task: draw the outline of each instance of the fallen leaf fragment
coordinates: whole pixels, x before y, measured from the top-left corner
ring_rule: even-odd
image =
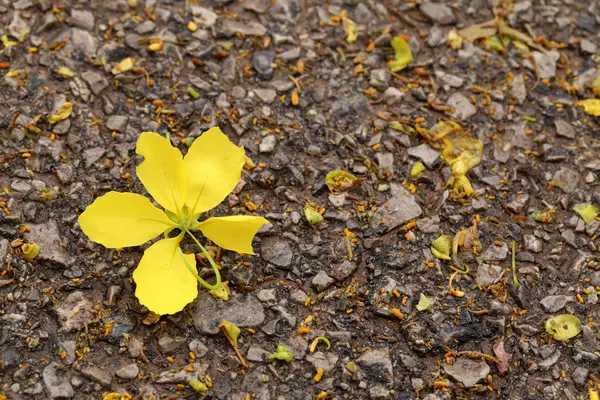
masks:
[[[389,69],[393,72],[397,72],[403,70],[409,63],[413,61],[413,56],[410,47],[407,42],[403,39],[399,37],[394,37],[391,41],[391,45],[394,51],[394,60],[389,61],[388,64]]]
[[[305,216],[309,224],[312,225],[318,224],[324,220],[323,216],[318,211],[314,210],[312,206],[311,205],[307,203],[305,206],[304,211]]]
[[[125,400],[126,398],[123,394],[114,392],[113,393],[109,393],[103,394],[102,400]]]
[[[548,319],[545,324],[546,332],[557,340],[566,341],[574,337],[580,333],[582,329],[580,319],[571,314],[562,314]]]
[[[277,348],[276,352],[268,356],[269,361],[270,360],[274,360],[275,359],[290,362],[294,359],[293,354],[288,350],[286,346],[280,344]]]
[[[203,383],[199,381],[195,380],[190,380],[189,383],[190,387],[199,393],[205,393],[209,391],[209,388]]]
[[[357,39],[357,25],[350,19],[346,17],[345,17],[343,18],[342,19],[342,24],[346,34],[346,41],[349,43],[354,43]]]
[[[432,305],[429,299],[422,293],[421,292],[419,302],[416,307],[418,311],[426,311],[431,310],[432,306]]]
[[[226,320],[222,320],[219,327],[226,337],[234,349],[244,368],[248,368],[244,358],[239,350],[237,344],[237,340],[240,334],[240,329],[234,324]]]
[[[117,66],[112,69],[112,74],[115,75],[121,74],[129,71],[132,70],[135,64],[135,59],[131,57],[128,57],[121,61]]]
[[[596,218],[598,214],[598,209],[594,206],[590,204],[584,203],[580,203],[575,205],[572,209],[578,214],[579,214],[586,224],[590,222]]]
[[[493,346],[493,351],[498,360],[496,361],[496,365],[501,376],[508,372],[508,366],[510,361],[511,355],[505,352],[504,345],[504,341],[501,341]]]
[[[323,341],[326,345],[326,349],[329,350],[331,345],[329,340],[326,337],[320,336],[316,338],[315,338],[311,344],[309,349],[312,354],[316,349],[317,346],[320,341]]]
[[[598,117],[600,116],[600,99],[587,99],[577,102],[576,104],[584,107],[584,110],[587,114]]]
[[[366,180],[363,178],[358,178],[350,173],[342,170],[333,170],[326,175],[325,182],[331,192],[337,193],[350,191],[356,188]]]
[[[49,120],[50,124],[55,124],[68,118],[69,118],[72,112],[74,104],[70,102],[65,102],[59,109],[56,113],[57,114],[51,114],[48,118],[48,122]]]
[[[442,235],[432,242],[431,249],[432,254],[438,259],[451,260],[450,254],[450,250],[452,243],[452,239],[450,235]]]
[[[423,171],[425,171],[425,167],[423,163],[419,161],[412,165],[410,172],[411,176],[411,178],[415,179],[419,178]]]

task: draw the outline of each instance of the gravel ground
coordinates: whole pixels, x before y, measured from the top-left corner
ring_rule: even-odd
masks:
[[[600,2],[568,0],[427,2],[388,0],[238,0],[187,1],[165,0],[0,0],[2,83],[0,87],[0,166],[0,399],[157,399],[161,398],[276,399],[592,399],[600,380],[598,228],[597,218],[586,223],[572,208],[579,203],[600,205],[598,185],[599,119],[585,113],[576,101],[594,97],[590,87],[598,77]],[[77,216],[98,196],[110,190],[146,193],[135,175],[135,143],[142,130],[167,134],[183,152],[196,136],[218,124],[234,143],[242,145],[255,166],[243,172],[243,182],[211,215],[255,213],[271,221],[256,235],[254,257],[220,251],[224,278],[230,282],[230,301],[215,301],[203,288],[197,300],[178,314],[158,317],[137,303],[131,274],[148,245],[116,252],[89,241],[78,227]],[[484,145],[481,162],[466,174],[475,192],[470,196],[458,194],[445,184],[453,172],[440,156],[440,146],[425,136],[442,120],[452,120]],[[460,29],[490,20],[496,15],[526,37],[516,44],[486,37],[474,43],[450,39]],[[449,262],[432,256],[431,243],[442,234],[453,236],[470,226],[479,239]],[[581,333],[566,341],[554,340],[544,329],[545,320],[558,314],[573,314],[581,320]],[[389,42],[397,34],[407,40],[414,58],[407,68],[392,74],[386,62],[394,56]],[[331,170],[345,170],[364,180],[343,194],[330,193],[324,178]],[[217,325],[224,318],[243,329],[238,345],[250,368],[245,369]],[[306,201],[324,212],[324,221],[311,226],[303,215]],[[34,242],[42,249],[32,262],[24,258],[21,244]],[[289,362],[266,358],[283,344],[295,357]],[[188,384],[193,380],[205,382],[211,390],[203,396]],[[332,342],[329,350],[322,341],[313,352],[308,346],[320,335]],[[515,246],[517,288],[511,274],[512,242]],[[431,303],[431,309],[416,310],[422,295]],[[426,169],[418,176],[410,171],[419,160]],[[456,264],[470,268],[467,274],[452,273]],[[347,33],[356,27],[356,41]]]

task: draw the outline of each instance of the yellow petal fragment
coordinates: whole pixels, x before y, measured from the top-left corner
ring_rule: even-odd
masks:
[[[288,362],[292,361],[294,357],[292,353],[288,350],[286,346],[282,345],[278,345],[276,352],[268,356],[269,361],[270,360],[275,360],[273,359],[282,360]]]
[[[406,41],[399,37],[395,37],[391,39],[391,44],[394,51],[394,59],[388,62],[389,69],[393,72],[397,72],[403,70],[409,63],[413,61],[413,56],[410,47]]]
[[[149,193],[161,206],[177,215],[181,218],[183,208],[187,194],[187,179],[182,156],[179,150],[171,145],[169,140],[155,132],[143,132],[137,140],[136,153],[144,156],[144,160],[136,169],[137,175]]]
[[[346,171],[340,170],[333,170],[326,175],[325,182],[331,192],[337,193],[349,191],[354,189],[361,185],[365,180],[364,178],[358,178],[352,174]]]
[[[190,380],[189,383],[190,387],[192,387],[192,389],[199,393],[205,393],[209,391],[209,388],[203,383],[199,381],[195,380]]]
[[[315,210],[307,203],[305,206],[304,211],[305,216],[310,225],[314,225],[319,223],[323,221],[324,220],[323,216],[319,212]]]
[[[432,305],[429,299],[422,293],[420,295],[420,299],[416,307],[418,311],[424,311],[431,310],[432,306]]]
[[[180,254],[179,243],[183,235],[169,239],[162,239],[146,249],[140,262],[133,274],[133,278],[137,284],[135,294],[140,303],[156,314],[174,314],[182,310],[185,306],[196,298],[198,293],[198,281],[186,266],[183,260],[182,255],[196,274],[196,262],[194,254]]]
[[[74,104],[70,102],[66,102],[60,107],[56,113],[49,116],[48,115],[48,120],[51,124],[55,124],[68,118],[69,118],[72,112]]]
[[[456,124],[459,128],[454,127],[450,124],[447,124],[443,127],[439,128],[439,132],[435,135],[443,138],[444,147],[441,153],[441,158],[452,168],[452,177],[448,180],[447,184],[454,187],[455,192],[470,195],[473,193],[473,189],[466,175],[471,169],[480,163],[482,157],[483,143],[478,139],[462,134],[460,126]]]
[[[254,254],[252,247],[252,241],[256,233],[263,225],[269,223],[266,219],[262,217],[239,215],[241,216],[212,217],[199,224],[198,227],[205,236],[224,249],[230,250],[245,254]]]
[[[40,246],[33,242],[31,243],[26,243],[22,245],[21,249],[25,259],[29,261],[31,261],[38,255],[40,251]]]
[[[585,99],[587,100],[582,100],[577,103],[579,105],[584,107],[584,111],[588,114],[593,116],[600,117],[600,99]]]
[[[599,400],[600,398],[598,392],[593,389],[589,389],[589,400]]]
[[[342,24],[346,34],[346,40],[348,43],[352,43],[356,41],[357,39],[357,25],[350,19],[346,17],[342,18]]]
[[[5,47],[6,48],[10,47],[15,46],[19,43],[15,41],[11,41],[8,37],[8,35],[3,35],[1,38],[2,42]]]
[[[442,235],[432,242],[431,249],[432,254],[438,259],[451,260],[450,253],[450,249],[452,245],[452,239],[450,235]]]
[[[462,30],[458,31],[458,34],[468,41],[473,42],[479,39],[492,36],[497,33],[497,29],[496,25],[493,21],[489,21],[484,23],[473,25]]]
[[[224,334],[232,345],[237,345],[237,340],[239,336],[241,331],[240,330],[235,324],[225,320],[222,320],[219,325],[219,327]]]
[[[416,179],[418,179],[421,175],[424,170],[425,172],[425,167],[423,163],[419,161],[412,165],[410,172],[411,176],[411,178]]]
[[[245,163],[244,149],[233,144],[223,132],[217,127],[212,127],[195,140],[184,159],[188,182],[188,193],[186,203],[191,210],[191,215],[195,215],[213,208],[223,201],[239,182],[242,168]]]
[[[131,57],[130,57],[121,61],[117,66],[112,69],[112,74],[115,75],[121,74],[129,71],[133,69],[133,67],[135,64],[135,59]]]
[[[87,235],[89,239],[110,248],[119,248],[140,245],[175,226],[168,218],[164,212],[153,206],[149,200],[143,196],[129,192],[122,193],[111,191],[96,199],[79,217],[79,223],[83,232]]]
[[[545,324],[546,331],[557,340],[565,341],[574,337],[580,333],[582,329],[580,319],[571,314],[563,314],[548,319]]]
[[[57,73],[61,76],[63,77],[70,78],[74,77],[75,75],[68,67],[62,66],[57,69]]]
[[[449,31],[448,36],[448,43],[451,48],[457,50],[461,48],[463,39],[454,29],[453,29]]]
[[[581,203],[573,206],[573,210],[578,214],[579,214],[586,224],[590,222],[596,218],[598,214],[598,209],[594,206],[590,204],[585,203]]]

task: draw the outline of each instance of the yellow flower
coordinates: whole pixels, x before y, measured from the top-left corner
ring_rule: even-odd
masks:
[[[128,192],[122,193],[112,191],[96,199],[79,217],[80,228],[92,240],[110,248],[120,248],[141,245],[164,232],[166,238],[153,243],[145,252],[133,275],[136,285],[136,295],[141,303],[157,314],[174,314],[195,299],[198,293],[195,258],[193,254],[184,255],[179,248],[179,243],[187,231],[198,230],[221,248],[247,254],[253,254],[252,240],[259,228],[267,222],[265,218],[245,215],[209,218],[198,223],[199,215],[219,205],[239,182],[245,159],[244,150],[230,142],[217,126],[204,133],[194,141],[185,157],[165,138],[154,132],[143,132],[137,142],[136,153],[146,158],[136,169],[137,175],[153,199],[163,207],[164,211],[156,207],[144,196]],[[174,238],[168,238],[168,233],[177,228],[182,232]],[[217,286],[221,285],[220,278],[217,274]]]

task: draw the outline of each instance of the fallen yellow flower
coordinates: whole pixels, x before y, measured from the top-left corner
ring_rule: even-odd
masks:
[[[582,100],[576,103],[579,105],[584,107],[584,111],[588,114],[593,116],[600,117],[600,99],[585,99],[587,100]]]
[[[403,70],[409,63],[413,61],[413,56],[410,47],[406,41],[399,37],[394,37],[391,41],[391,45],[394,51],[394,60],[389,61],[388,64],[389,69],[393,72],[397,72]]]
[[[209,218],[201,222],[197,221],[200,215],[220,204],[239,182],[245,160],[244,149],[232,144],[217,126],[204,133],[194,141],[185,157],[165,138],[155,132],[143,132],[137,142],[136,152],[146,158],[136,169],[137,175],[155,201],[163,207],[164,211],[156,207],[146,198],[138,194],[111,191],[95,200],[79,217],[79,223],[84,233],[92,240],[110,248],[120,248],[140,245],[163,233],[165,238],[156,242],[146,249],[133,277],[137,285],[135,293],[141,303],[157,314],[174,314],[196,298],[198,291],[196,280],[204,282],[197,276],[195,254],[184,255],[178,246],[185,232],[191,235],[190,230],[199,230],[208,238],[222,248],[240,253],[253,254],[252,240],[259,228],[267,222],[265,218],[245,215]],[[169,239],[169,233],[177,229],[182,232]],[[227,298],[227,293],[210,292],[218,297]],[[214,287],[221,287],[220,277],[216,270],[217,283]]]

